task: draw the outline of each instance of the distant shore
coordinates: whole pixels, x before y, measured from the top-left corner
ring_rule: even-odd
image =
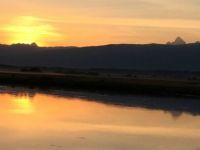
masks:
[[[49,88],[54,89],[58,88],[70,90],[83,90],[99,92],[108,92],[120,94],[133,94],[152,95],[175,96],[183,96],[196,97],[200,97],[200,81],[181,80],[147,79],[138,79],[130,77],[118,77],[106,76],[108,77],[103,76],[85,75],[79,74],[81,75],[50,73],[36,73],[24,72],[26,73],[20,72],[8,72],[0,72],[0,84],[4,85],[21,86],[39,87],[44,88]]]

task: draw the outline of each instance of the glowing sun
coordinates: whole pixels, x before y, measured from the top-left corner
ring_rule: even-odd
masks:
[[[60,35],[61,34],[57,33],[55,28],[49,24],[44,22],[42,19],[30,16],[21,16],[23,17],[19,17],[13,20],[13,22],[5,27],[4,29],[9,35],[9,43],[21,43],[30,44],[35,42],[36,43],[40,45],[45,45],[47,44],[47,40],[54,38],[57,39]]]

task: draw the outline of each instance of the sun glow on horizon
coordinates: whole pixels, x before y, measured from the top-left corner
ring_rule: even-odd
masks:
[[[29,16],[23,16],[15,18],[11,24],[5,26],[3,29],[9,36],[9,43],[13,44],[14,43],[22,43],[27,44],[36,43],[41,46],[49,45],[48,44],[47,39],[54,39],[56,40],[61,37],[61,36],[52,25],[49,24],[41,21],[40,18]]]

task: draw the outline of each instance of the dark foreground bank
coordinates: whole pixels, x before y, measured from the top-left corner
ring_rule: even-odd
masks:
[[[110,76],[110,77],[99,76],[77,75],[52,74],[36,73],[28,73],[6,72],[0,72],[0,84],[16,85],[41,87],[54,89],[55,88],[69,89],[78,90],[97,91],[104,92],[110,92],[123,94],[135,94],[156,95],[179,96],[189,96],[200,97],[200,81],[185,80],[181,80],[147,79],[137,79],[129,77],[130,78],[120,77],[114,77]]]

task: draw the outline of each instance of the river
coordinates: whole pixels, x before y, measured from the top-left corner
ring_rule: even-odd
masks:
[[[55,90],[51,90],[31,89],[19,87],[12,87],[0,86],[0,149],[3,150],[200,150],[200,100],[188,98],[168,98],[141,96],[119,95],[100,94],[96,93]]]

